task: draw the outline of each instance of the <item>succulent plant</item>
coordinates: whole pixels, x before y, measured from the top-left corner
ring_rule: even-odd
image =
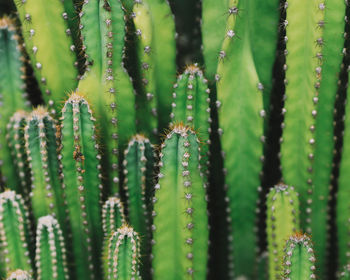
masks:
[[[6,279],[9,280],[32,280],[32,278],[28,272],[18,269],[10,273]]]

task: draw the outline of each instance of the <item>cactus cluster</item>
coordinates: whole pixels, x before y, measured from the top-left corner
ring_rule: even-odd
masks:
[[[348,0],[147,0],[0,0],[0,278],[12,280],[93,279],[145,280],[226,279],[269,280],[350,279],[350,102],[348,36],[350,29]]]

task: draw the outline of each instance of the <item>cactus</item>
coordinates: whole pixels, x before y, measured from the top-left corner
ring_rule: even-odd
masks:
[[[142,258],[142,274],[143,279],[149,279],[150,277],[149,273],[150,263],[149,259],[150,249],[150,235],[151,213],[152,209],[150,207],[153,183],[154,161],[153,148],[149,140],[142,135],[136,135],[131,139],[125,152],[124,161],[125,185],[125,192],[128,199],[128,215],[130,223],[133,228],[141,237],[140,251]]]
[[[18,269],[16,270],[15,271],[10,273],[8,277],[5,279],[10,280],[32,280],[32,278],[28,272]]]
[[[108,247],[108,257],[106,260],[108,268],[108,274],[106,279],[123,280],[127,280],[131,279],[140,280],[141,278],[139,272],[139,260],[140,256],[139,239],[138,234],[130,227],[126,225],[123,225],[110,237]]]
[[[102,211],[102,224],[104,237],[103,250],[102,257],[107,258],[108,256],[108,241],[114,232],[124,224],[125,224],[124,207],[121,201],[118,197],[111,197],[106,200],[103,206]],[[104,276],[108,275],[108,267],[104,260]]]
[[[210,110],[209,106],[210,100],[209,95],[210,91],[207,85],[207,81],[204,77],[202,72],[196,64],[187,67],[183,74],[178,77],[178,81],[174,86],[174,91],[173,95],[174,101],[172,104],[173,110],[172,108],[171,118],[174,123],[178,123],[181,122],[194,128],[197,132],[202,145],[200,151],[201,158],[200,163],[202,173],[208,177],[208,156],[210,140],[209,138],[211,118],[210,117]]]
[[[72,234],[73,248],[73,252],[75,260],[76,279],[94,279],[99,277],[100,273],[99,269],[100,267],[99,260],[102,237],[102,229],[100,213],[101,180],[98,148],[96,141],[94,118],[88,103],[78,92],[73,92],[66,102],[62,110],[61,139],[60,156],[63,167],[63,176],[65,187],[65,193],[69,215]]]
[[[219,113],[219,133],[224,154],[225,182],[229,204],[229,219],[231,223],[232,233],[230,245],[233,250],[233,263],[236,277],[244,276],[249,278],[253,278],[257,244],[256,229],[256,205],[260,183],[260,173],[262,169],[263,151],[263,129],[264,123],[263,118],[266,114],[263,105],[260,83],[256,69],[252,52],[252,46],[254,42],[250,40],[250,17],[259,6],[256,1],[249,0],[245,1],[231,0],[229,15],[227,19],[226,34],[222,47],[216,76]]]
[[[5,182],[8,187],[17,191],[20,184],[14,168],[10,151],[7,145],[6,132],[7,123],[14,112],[19,109],[27,109],[28,105],[26,98],[27,93],[25,91],[26,87],[24,79],[24,58],[22,55],[20,45],[18,41],[19,37],[16,32],[16,29],[12,20],[8,17],[0,18],[0,51],[1,55],[0,66],[0,106],[1,110],[0,127],[0,165],[2,176],[1,181]]]
[[[301,227],[309,231],[310,226],[307,222],[306,213],[310,211],[310,203],[309,194],[311,194],[313,182],[312,179],[315,138],[314,132],[315,128],[316,106],[318,99],[321,74],[323,31],[319,26],[319,22],[324,21],[324,0],[314,0],[306,2],[297,0],[287,1],[285,5],[287,15],[284,24],[286,31],[286,36],[284,39],[286,43],[286,63],[284,67],[286,70],[285,82],[286,86],[284,107],[282,113],[284,114],[283,131],[281,149],[281,163],[284,182],[295,187],[300,196],[301,216]],[[300,26],[305,26],[301,30]]]
[[[338,279],[345,280],[346,280],[350,279],[350,266],[348,263],[344,268],[342,272],[338,275]]]
[[[334,140],[333,125],[334,119],[333,117],[339,77],[343,57],[345,17],[346,5],[345,1],[325,1],[324,20],[318,23],[323,31],[324,44],[322,50],[323,59],[322,66],[322,78],[320,85],[318,97],[316,121],[315,126],[315,144],[312,179],[313,184],[312,189],[312,196],[311,211],[309,214],[311,231],[314,244],[315,254],[317,261],[317,276],[321,279],[325,279],[324,275],[326,274],[327,268],[326,264],[328,241],[327,227],[328,223],[328,199],[330,190],[333,158]]]
[[[108,180],[107,184],[112,192],[118,192],[119,183],[118,164],[118,144],[120,150],[126,145],[128,138],[136,132],[136,127],[134,106],[135,100],[132,85],[129,77],[122,64],[125,31],[124,12],[120,1],[85,1],[80,14],[80,26],[87,67],[84,75],[81,79],[78,87],[80,91],[85,93],[98,118],[98,127],[102,134],[103,159],[102,163],[105,171],[105,176]]]
[[[295,188],[280,184],[271,189],[267,197],[267,233],[268,239],[269,261],[269,279],[271,280],[280,279],[282,272],[282,263],[283,251],[285,244],[285,242],[291,235],[296,233],[299,229],[299,203],[297,193],[293,190]]]
[[[312,246],[311,239],[307,235],[298,233],[289,238],[286,243],[284,259],[284,279],[297,280],[311,279],[315,279],[316,277],[314,273],[315,269],[315,261],[314,252]]]
[[[153,246],[152,250],[153,260],[152,264],[154,273],[153,276],[155,280],[160,279],[206,279],[208,240],[208,219],[206,205],[204,182],[200,174],[199,165],[199,141],[195,133],[188,127],[181,125],[175,125],[167,135],[165,140],[161,147],[160,160],[160,172],[158,175],[159,180],[155,187],[154,208],[152,215],[154,219],[152,228],[153,232]],[[163,258],[165,253],[168,258]]]
[[[29,203],[29,196],[30,188],[29,190],[30,182],[30,173],[27,156],[25,149],[24,130],[25,125],[26,127],[26,120],[28,116],[27,112],[19,110],[11,117],[9,122],[7,126],[7,133],[6,138],[11,154],[15,172],[16,172],[19,182],[16,186],[16,192],[22,195],[25,201]]]
[[[27,209],[21,196],[13,191],[8,190],[0,194],[0,238],[1,242],[0,251],[0,259],[1,263],[0,270],[5,269],[9,272],[15,269],[23,269],[29,271],[31,274],[33,271],[32,267],[31,252],[32,247],[31,245],[32,237],[29,225],[29,214]]]
[[[66,251],[64,242],[62,232],[58,223],[56,219],[49,215],[39,218],[38,223],[36,237],[36,266],[38,277],[37,279],[47,280],[52,279],[57,279],[64,280],[68,279],[68,272],[66,260]]]
[[[50,108],[50,113],[57,113],[61,103],[68,92],[76,87],[78,74],[75,50],[71,36],[72,30],[69,29],[68,22],[68,15],[64,9],[64,5],[62,1],[51,2],[34,0],[22,0],[15,1],[22,26],[22,32],[27,52],[29,56],[44,99]],[[53,66],[52,59],[57,58]]]
[[[31,192],[30,194],[34,216],[36,220],[40,217],[50,214],[56,215],[58,220],[63,224],[65,220],[65,212],[62,188],[62,182],[60,179],[60,171],[57,152],[56,125],[56,121],[51,118],[47,110],[43,107],[38,107],[29,115],[25,129],[25,148],[28,158],[31,177]]]
[[[142,49],[139,47],[139,63],[140,67],[144,67],[146,62],[148,68],[154,73],[148,74],[144,77],[147,81],[153,85],[145,88],[145,93],[151,93],[156,100],[157,104],[158,128],[160,132],[167,127],[171,110],[171,85],[175,81],[176,75],[176,67],[175,60],[176,56],[175,41],[175,26],[171,11],[167,1],[163,0],[136,0],[133,11],[136,16],[135,25],[137,27],[136,34],[142,36],[140,45],[149,43],[149,45],[145,45],[143,51],[147,51],[147,56],[142,53]],[[146,117],[142,115],[142,110],[138,116],[138,120],[143,121],[141,120]],[[144,40],[143,32],[152,39]],[[153,104],[149,104],[151,113],[153,114],[152,109]],[[156,92],[146,92],[150,88]],[[140,19],[137,17],[146,17]]]

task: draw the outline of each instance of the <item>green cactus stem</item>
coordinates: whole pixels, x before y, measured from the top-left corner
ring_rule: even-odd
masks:
[[[324,279],[327,272],[328,230],[327,229],[329,216],[328,209],[328,200],[331,184],[334,142],[333,124],[334,120],[334,110],[340,72],[343,59],[344,45],[344,38],[346,1],[324,1],[325,7],[325,11],[324,20],[319,22],[320,29],[323,29],[323,35],[324,45],[322,51],[323,59],[322,66],[322,78],[318,95],[317,112],[315,128],[315,144],[312,179],[312,197],[311,210],[309,213],[311,233],[314,244],[315,254],[317,261],[317,269],[316,274],[320,279]]]
[[[348,263],[344,268],[342,272],[340,274],[339,272],[338,279],[345,280],[349,280],[350,278],[350,266]]]
[[[31,274],[33,271],[32,266],[31,253],[32,245],[31,247],[32,237],[29,225],[29,214],[27,209],[21,196],[13,191],[8,190],[0,194],[0,240],[1,270],[5,269],[8,274],[15,269],[21,269],[29,271]]]
[[[210,142],[209,138],[211,129],[210,128],[210,124],[211,122],[209,105],[210,101],[209,95],[210,91],[207,85],[207,81],[203,75],[203,73],[196,64],[189,66],[185,69],[184,73],[179,76],[177,82],[174,86],[174,91],[173,95],[174,101],[172,104],[172,111],[171,116],[172,122],[177,123],[181,122],[193,128],[197,132],[199,140],[202,143],[200,151],[201,158],[200,163],[202,172],[205,176],[205,180],[209,176],[208,171],[209,173],[208,166],[209,165],[208,158],[209,146]]]
[[[150,233],[151,217],[151,201],[154,173],[154,150],[149,140],[142,135],[136,135],[131,139],[125,152],[124,161],[125,187],[125,191],[128,202],[128,219],[131,225],[134,229],[141,237],[140,249],[142,258],[142,270],[141,274],[143,279],[150,279],[150,265],[151,265],[149,256],[151,252],[150,241],[151,237]]]
[[[285,103],[282,112],[284,115],[284,121],[282,124],[283,132],[281,140],[281,163],[283,179],[286,184],[295,186],[296,190],[300,194],[301,217],[301,227],[309,232],[310,223],[309,225],[305,214],[311,210],[310,205],[311,201],[310,196],[312,192],[313,180],[313,165],[314,159],[315,137],[314,132],[315,128],[316,106],[318,99],[321,75],[323,36],[323,29],[319,27],[319,22],[324,21],[324,0],[318,0],[306,1],[298,0],[290,0],[285,3],[286,13],[287,15],[284,24],[286,31],[285,41],[286,45],[285,83],[286,87],[285,94]],[[301,30],[300,26],[305,26]]]
[[[34,217],[36,221],[40,217],[50,214],[54,214],[61,223],[65,225],[65,216],[66,218],[63,195],[62,182],[60,178],[60,170],[57,151],[58,146],[56,136],[56,121],[51,117],[46,109],[42,107],[38,107],[29,115],[25,129],[25,148],[28,158],[31,177],[31,187],[30,194]]]
[[[200,162],[199,141],[195,133],[189,127],[181,125],[174,125],[171,131],[167,134],[164,142],[161,146],[160,161],[159,165],[160,169],[158,176],[159,180],[155,187],[155,195],[153,199],[154,209],[152,213],[153,219],[152,231],[153,229],[152,251],[153,259],[152,264],[154,273],[152,278],[156,279],[206,279],[208,243],[208,227],[207,204],[205,196],[205,186],[203,178],[201,177],[199,163]],[[166,253],[167,258],[163,258]]]
[[[284,260],[284,279],[296,280],[315,279],[316,277],[314,273],[315,269],[316,269],[314,264],[316,260],[314,256],[314,251],[312,247],[312,243],[310,238],[304,234],[297,233],[297,234],[291,236],[287,241],[285,249]]]
[[[146,67],[152,71],[145,75],[146,71],[142,70],[144,77],[144,84],[152,84],[144,88],[144,92],[147,96],[148,93],[152,94],[145,97],[148,99],[156,98],[157,107],[155,112],[152,103],[145,106],[149,106],[151,115],[156,113],[158,117],[158,131],[160,132],[168,126],[171,109],[171,96],[172,90],[171,86],[174,82],[176,78],[176,60],[175,23],[168,2],[164,0],[136,0],[134,6],[134,16],[136,16],[135,24],[136,28],[136,35],[141,38],[139,46],[139,64],[141,68]],[[141,120],[146,117],[140,114],[137,120]],[[147,89],[155,90],[155,92],[148,92]],[[142,51],[141,44],[145,44]],[[146,41],[144,36],[148,36]],[[149,115],[149,120],[153,117]]]
[[[139,237],[137,233],[131,227],[124,225],[117,229],[109,239],[108,250],[108,257],[106,260],[108,268],[108,274],[106,279],[121,280],[127,280],[131,279],[140,280],[139,266],[140,252]]]
[[[231,224],[230,248],[233,252],[230,270],[231,278],[233,265],[235,270],[235,277],[244,277],[253,278],[256,258],[257,239],[256,232],[256,204],[260,187],[260,176],[262,171],[264,132],[264,118],[266,113],[263,107],[262,89],[256,68],[252,51],[252,46],[255,42],[251,40],[252,31],[250,27],[252,23],[251,17],[260,4],[253,0],[241,1],[231,0],[229,6],[225,38],[219,56],[219,62],[216,76],[218,100],[216,104],[219,110],[219,130],[224,158],[225,187],[227,188],[227,198],[229,202],[229,220]]]
[[[102,163],[105,171],[106,183],[109,187],[109,191],[115,192],[119,192],[118,156],[119,150],[122,150],[131,136],[136,133],[135,107],[135,98],[131,81],[122,63],[125,31],[124,13],[122,5],[119,0],[114,1],[85,1],[80,14],[80,27],[85,54],[86,62],[86,71],[80,81],[78,86],[79,90],[85,94],[97,116],[99,116],[97,126],[102,135],[101,140],[102,153],[103,157]]]
[[[100,172],[101,166],[99,162],[101,157],[98,153],[98,145],[96,142],[95,125],[95,121],[88,103],[78,92],[72,93],[62,109],[61,140],[60,156],[63,167],[63,179],[65,186],[65,193],[69,215],[72,234],[73,248],[73,253],[75,261],[76,279],[94,279],[100,277],[100,266],[99,259],[102,242],[102,232],[100,203],[101,189],[102,189]]]
[[[344,126],[344,131],[342,152],[339,170],[338,185],[336,208],[337,242],[338,240],[338,267],[343,267],[350,263],[350,221],[350,211],[349,202],[350,190],[348,182],[349,179],[350,165],[350,104],[349,100],[350,94],[350,86],[347,89],[347,99],[345,107]],[[350,77],[350,73],[348,70],[348,74]]]
[[[24,62],[24,58],[22,55],[20,45],[18,41],[19,37],[16,33],[16,29],[11,19],[7,17],[0,18],[0,51],[1,55],[0,64],[0,108],[1,112],[0,123],[0,167],[2,175],[1,181],[6,184],[7,187],[17,191],[20,184],[19,178],[15,172],[11,154],[7,144],[6,133],[6,127],[11,117],[16,110],[21,109],[27,109],[29,104],[26,100],[27,94],[25,91],[26,88],[24,78],[25,73]]]
[[[10,273],[8,277],[5,279],[10,280],[32,280],[32,279],[31,275],[28,272],[19,269],[15,270],[16,271]]]
[[[108,258],[108,241],[114,232],[123,225],[126,221],[124,213],[124,207],[122,201],[117,197],[109,197],[105,202],[102,208],[102,225],[104,237],[103,250],[103,258]],[[104,275],[107,276],[108,274],[108,267],[105,260],[103,264],[104,268]]]
[[[15,2],[22,26],[22,32],[26,48],[28,54],[45,101],[50,108],[50,113],[58,113],[61,103],[65,98],[69,91],[73,90],[77,84],[77,74],[78,76],[75,48],[71,35],[73,31],[69,29],[68,22],[70,20],[67,13],[64,8],[64,3],[73,1],[57,1],[51,2],[39,0],[20,0]],[[53,58],[57,58],[53,66]]]
[[[281,279],[282,273],[282,262],[284,253],[285,241],[293,234],[299,231],[299,205],[298,196],[293,187],[281,184],[280,184],[271,189],[267,197],[267,234],[269,258],[269,280],[277,280]]]
[[[6,137],[11,154],[15,172],[17,173],[16,177],[18,177],[19,183],[16,187],[16,192],[22,195],[27,203],[30,199],[29,195],[30,189],[29,190],[30,183],[30,172],[28,162],[27,154],[25,150],[24,129],[27,123],[28,113],[19,109],[11,118],[7,126],[7,133]]]
[[[36,258],[35,256],[38,280],[49,280],[53,279],[64,280],[68,279],[68,272],[66,260],[66,251],[63,237],[62,232],[58,223],[57,220],[50,215],[39,218],[38,223],[36,235]]]

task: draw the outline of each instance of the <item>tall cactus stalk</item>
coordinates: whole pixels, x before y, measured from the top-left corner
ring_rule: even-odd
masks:
[[[229,219],[231,223],[232,233],[230,239],[231,251],[233,248],[233,263],[231,261],[231,275],[233,265],[236,277],[245,277],[252,278],[254,274],[254,267],[256,256],[257,241],[256,230],[256,203],[258,199],[258,191],[260,184],[260,175],[262,168],[264,138],[263,134],[264,120],[266,113],[263,107],[262,89],[256,68],[252,51],[252,46],[255,42],[251,40],[251,17],[259,6],[258,2],[251,0],[244,1],[230,0],[226,29],[226,33],[220,53],[219,62],[216,76],[219,113],[219,129],[224,157],[225,184],[229,203]]]
[[[128,140],[136,131],[135,112],[134,108],[135,100],[132,84],[122,62],[123,56],[124,40],[125,32],[124,13],[122,5],[119,0],[111,1],[93,0],[95,1],[85,1],[80,14],[80,26],[86,61],[86,71],[79,83],[78,89],[85,94],[97,116],[99,116],[97,125],[102,135],[101,139],[103,160],[102,162],[105,172],[104,176],[108,179],[107,183],[113,192],[118,192],[119,188],[118,159],[118,148],[121,150],[126,145]]]
[[[206,279],[208,239],[208,220],[205,194],[204,181],[200,174],[199,163],[199,142],[195,133],[190,128],[180,124],[173,126],[171,131],[167,135],[164,142],[161,147],[160,160],[160,172],[158,175],[159,180],[155,187],[155,195],[153,199],[154,205],[154,211],[151,213],[154,218],[152,227],[153,233],[153,249],[152,247],[154,279]],[[167,254],[167,258],[163,257]]]
[[[325,9],[323,0],[314,0],[305,2],[301,0],[289,0],[285,5],[287,15],[284,24],[286,31],[286,36],[284,39],[286,43],[286,47],[285,82],[286,86],[285,97],[285,102],[283,110],[284,117],[281,150],[281,163],[284,182],[295,187],[300,196],[301,216],[301,225],[304,230],[310,231],[310,219],[306,217],[306,213],[311,211],[310,207],[313,182],[313,168],[315,144],[315,119],[317,114],[316,105],[318,101],[322,64],[323,29],[319,26],[324,20],[324,13]],[[304,25],[304,29],[299,27]]]
[[[58,223],[56,219],[49,215],[39,218],[38,223],[36,237],[36,266],[38,277],[37,279],[45,280],[56,279],[60,280],[64,280],[68,279],[68,272],[66,260],[66,250],[63,237],[62,232]]]
[[[26,202],[30,199],[29,195],[30,189],[30,172],[28,162],[27,154],[25,150],[24,129],[25,128],[28,115],[26,111],[19,110],[11,117],[9,122],[7,126],[7,133],[6,137],[11,154],[15,172],[16,172],[19,182],[19,183],[16,187],[16,192],[22,195]]]
[[[0,193],[0,245],[1,265],[0,271],[5,269],[7,273],[16,269],[21,269],[26,270],[31,273],[33,272],[32,266],[31,253],[32,246],[31,245],[32,237],[29,224],[29,214],[27,209],[21,196],[10,190]]]
[[[108,268],[108,274],[106,279],[121,280],[127,280],[131,279],[140,280],[139,266],[140,252],[139,237],[137,233],[130,227],[126,225],[123,225],[110,237],[108,247],[108,257],[106,260]]]
[[[64,2],[72,2],[72,0],[66,1],[57,1],[51,2],[40,0],[20,0],[15,2],[22,26],[22,31],[26,48],[28,54],[45,101],[50,108],[50,113],[58,113],[61,103],[64,99],[69,91],[73,90],[77,85],[78,65],[76,61],[75,47],[71,35],[73,31],[69,29],[68,22],[69,18],[64,8]],[[57,58],[53,68],[52,66],[52,58]]]
[[[38,107],[29,115],[25,129],[25,147],[28,159],[31,176],[31,192],[30,194],[34,216],[36,220],[40,217],[50,214],[56,215],[59,221],[63,224],[65,223],[65,208],[63,196],[62,181],[60,178],[60,171],[57,150],[58,146],[56,136],[56,121],[51,118],[47,110],[42,107]]]
[[[179,75],[177,82],[174,86],[174,88],[171,118],[173,123],[180,123],[180,122],[194,128],[198,134],[198,137],[202,144],[200,148],[201,161],[200,159],[201,171],[207,180],[209,170],[208,169],[209,165],[208,158],[210,139],[209,140],[210,132],[210,124],[211,122],[209,105],[210,101],[209,95],[210,91],[207,84],[208,83],[203,74],[203,72],[199,69],[197,65],[191,65],[186,68],[183,74]]]
[[[124,207],[121,201],[118,197],[113,196],[107,199],[102,208],[102,225],[104,237],[102,257],[105,259],[108,258],[108,242],[113,233],[119,228],[126,222],[124,214]],[[105,260],[103,264],[104,273],[105,278],[108,274],[108,266]]]
[[[314,273],[315,269],[315,258],[311,240],[307,235],[298,233],[290,237],[287,241],[285,249],[284,262],[284,279],[297,280],[311,279],[315,279],[316,277]]]
[[[102,242],[102,229],[100,213],[101,178],[100,171],[101,167],[99,161],[101,157],[98,153],[98,145],[96,141],[94,118],[88,103],[80,94],[75,92],[69,98],[62,109],[61,140],[60,156],[63,167],[63,176],[65,187],[65,193],[71,226],[73,246],[73,252],[75,260],[76,279],[94,279],[100,277],[100,266],[99,259]]]
[[[150,279],[150,260],[149,256],[151,252],[150,247],[151,243],[150,240],[151,208],[150,208],[154,174],[154,150],[149,140],[142,135],[136,135],[131,139],[125,152],[124,161],[125,185],[125,191],[128,202],[128,215],[130,223],[136,232],[138,232],[141,237],[140,249],[142,258],[142,264],[141,272],[143,279]]]
[[[31,275],[27,272],[19,269],[15,270],[15,271],[10,273],[6,279],[9,280],[32,280],[32,279]]]
[[[299,203],[297,193],[293,190],[295,188],[280,184],[271,189],[267,197],[267,232],[268,240],[269,262],[269,280],[276,280],[281,279],[282,271],[282,266],[283,252],[285,245],[285,241],[293,234],[299,231]]]
[[[323,59],[322,66],[322,78],[318,95],[317,112],[315,128],[315,144],[312,180],[313,184],[312,189],[312,197],[311,210],[309,214],[312,237],[314,244],[315,254],[317,261],[317,275],[320,279],[324,279],[327,272],[327,268],[328,230],[329,215],[328,210],[328,200],[330,189],[332,169],[334,142],[333,124],[334,120],[333,116],[340,72],[343,59],[343,55],[345,22],[346,1],[324,1],[325,5],[324,20],[318,23],[323,31],[323,36],[324,44],[322,50]]]
[[[13,113],[19,109],[27,109],[29,104],[26,100],[27,93],[25,91],[26,88],[24,78],[25,71],[24,64],[24,58],[22,55],[20,45],[18,41],[19,37],[16,33],[16,29],[13,22],[10,18],[5,17],[0,19],[0,51],[1,55],[0,64],[0,108],[1,112],[0,121],[0,167],[2,175],[1,181],[7,185],[8,187],[17,191],[20,184],[20,182],[15,170],[10,151],[7,144],[6,133],[6,127]]]
[[[176,67],[175,60],[176,56],[175,31],[175,23],[168,2],[164,0],[136,0],[133,9],[135,17],[136,35],[140,37],[139,56],[139,64],[141,68],[147,68],[151,71],[145,69],[141,71],[145,80],[143,81],[147,86],[144,88],[147,99],[151,101],[149,104],[143,104],[140,106],[149,106],[148,112],[152,114],[156,113],[158,117],[158,131],[160,132],[168,126],[171,109],[171,96],[172,90],[170,85],[174,83],[176,76]],[[137,120],[143,121],[144,117],[141,110]],[[152,102],[155,97],[157,105],[156,112]],[[149,89],[156,91],[154,92],[148,92]],[[146,41],[145,36],[149,38]],[[145,45],[142,50],[143,43]]]

